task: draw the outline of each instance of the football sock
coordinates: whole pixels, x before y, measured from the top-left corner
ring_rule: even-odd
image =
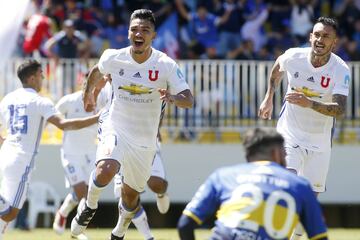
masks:
[[[135,215],[139,208],[139,205],[134,209],[133,210],[127,209],[123,206],[122,202],[120,199],[119,206],[119,214],[118,221],[115,227],[112,231],[112,234],[118,237],[123,237],[125,234],[130,224],[132,219]]]
[[[96,173],[96,169],[94,169],[90,175],[88,192],[87,197],[86,203],[89,208],[93,209],[97,209],[98,205],[98,201],[100,196],[100,194],[102,191],[106,186],[101,186],[101,187],[96,184],[95,173]]]
[[[0,240],[1,240],[3,235],[4,235],[5,230],[8,223],[9,222],[7,222],[0,218]]]
[[[0,195],[0,210],[1,216],[2,216],[8,213],[11,209],[11,207],[9,203]],[[1,240],[4,233],[8,224],[8,222],[4,221],[0,216],[0,240]]]
[[[66,218],[72,210],[76,207],[79,202],[77,200],[74,196],[74,193],[69,193],[66,197],[59,210],[60,215]]]
[[[153,237],[150,230],[146,213],[142,206],[140,204],[140,208],[136,213],[133,219],[132,220],[133,223],[139,232],[143,235],[146,240],[149,239],[153,238]]]

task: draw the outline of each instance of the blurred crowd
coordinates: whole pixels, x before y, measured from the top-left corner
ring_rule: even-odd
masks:
[[[23,57],[37,55],[54,58],[98,58],[105,48],[121,48],[128,45],[127,33],[129,17],[132,11],[139,8],[147,8],[152,10],[157,18],[156,27],[160,27],[173,13],[177,13],[177,38],[179,49],[176,57],[180,59],[218,59],[273,60],[287,49],[296,46],[306,46],[314,20],[320,16],[331,16],[336,18],[339,22],[340,27],[338,44],[335,52],[346,61],[360,61],[360,0],[64,0],[32,0],[24,21],[22,32],[18,40],[18,46],[15,55]]]

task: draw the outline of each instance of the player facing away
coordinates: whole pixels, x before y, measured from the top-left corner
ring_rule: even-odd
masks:
[[[217,217],[211,238],[211,240],[277,239],[286,240],[291,236],[292,231],[298,222],[302,223],[310,239],[327,239],[327,232],[320,206],[307,180],[296,175],[286,169],[284,139],[275,129],[256,128],[247,132],[244,139],[244,144],[247,163],[224,167],[217,170],[209,176],[205,183],[201,185],[191,201],[186,207],[178,223],[178,228],[180,239],[185,240],[194,240],[194,228],[216,213]]]
[[[156,140],[161,112],[162,101],[174,104],[179,107],[190,108],[193,104],[193,96],[176,62],[161,52],[151,47],[152,42],[156,35],[155,29],[155,19],[153,13],[146,9],[134,10],[131,16],[128,36],[131,46],[121,49],[107,49],[102,55],[97,65],[91,69],[84,92],[84,103],[85,109],[92,109],[94,105],[93,89],[105,74],[110,74],[112,79],[112,85],[114,93],[109,112],[108,120],[103,123],[107,125],[107,132],[103,133],[104,139],[97,147],[97,165],[90,178],[86,203],[83,208],[79,210],[72,222],[71,227],[72,234],[76,236],[84,231],[95,213],[101,192],[110,182],[120,169],[123,177],[120,208],[117,227],[112,231],[111,239],[123,239],[126,231],[139,206],[139,193],[143,191],[147,181],[150,176],[152,163],[156,150]]]
[[[19,211],[25,202],[32,171],[34,164],[34,159],[37,153],[43,127],[45,122],[48,122],[63,130],[78,129],[89,126],[96,123],[98,119],[98,115],[84,118],[69,119],[65,119],[58,113],[50,99],[41,96],[37,93],[41,90],[42,82],[44,77],[40,62],[33,60],[27,60],[20,65],[17,70],[17,74],[21,82],[23,87],[7,94],[0,103],[0,123],[6,130],[6,138],[3,143],[0,150],[0,156],[1,162],[0,169],[3,176],[0,189],[0,238],[7,223],[15,219]]]
[[[285,137],[287,154],[286,159],[288,168],[309,180],[315,193],[317,194],[325,191],[325,186],[330,160],[332,141],[332,135],[336,117],[340,117],[345,113],[347,97],[349,91],[350,77],[350,69],[343,60],[332,52],[337,42],[337,22],[331,18],[320,17],[314,25],[310,38],[311,48],[291,48],[277,59],[271,71],[267,92],[258,112],[259,117],[266,119],[271,119],[273,108],[273,96],[285,73],[288,80],[288,87],[284,102],[277,125],[277,130]],[[299,239],[302,233],[300,225],[296,230],[292,239]]]
[[[65,174],[66,188],[72,188],[70,193],[66,196],[64,201],[57,212],[53,224],[53,228],[56,233],[61,234],[64,232],[68,215],[78,204],[81,199],[86,197],[88,180],[91,172],[95,165],[96,151],[97,125],[93,125],[76,131],[64,131],[61,152],[61,161]],[[110,100],[104,91],[100,92],[95,110],[91,112],[86,112],[83,105],[82,95],[82,91],[77,91],[77,92],[63,96],[54,107],[67,118],[73,118],[90,116],[99,112]],[[86,239],[84,235],[82,235],[81,239]]]

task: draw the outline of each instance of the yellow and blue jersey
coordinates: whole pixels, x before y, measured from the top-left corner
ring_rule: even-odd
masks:
[[[295,226],[296,226],[300,221],[308,235],[309,239],[320,239],[327,236],[327,230],[323,218],[320,206],[308,182],[304,179],[287,170],[281,166],[272,162],[263,161],[246,164],[241,164],[229,167],[219,169],[213,173],[199,189],[191,201],[184,210],[184,214],[190,217],[200,225],[204,221],[209,217],[216,213],[217,220],[216,220],[212,239],[255,239],[259,240],[274,239],[289,239]]]

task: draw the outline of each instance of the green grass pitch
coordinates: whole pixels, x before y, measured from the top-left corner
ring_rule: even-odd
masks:
[[[60,236],[56,234],[50,229],[35,229],[30,231],[9,230],[4,237],[3,240],[71,240],[69,229],[64,234]],[[329,229],[329,238],[333,240],[360,240],[360,229]],[[153,234],[156,240],[179,240],[177,233],[175,229],[152,229]],[[108,239],[111,229],[92,229],[85,230],[90,240],[104,240]],[[139,233],[135,229],[130,229],[126,235],[125,239],[130,240],[141,240],[143,239]],[[196,239],[201,240],[207,239],[210,234],[210,230],[196,230]],[[308,238],[304,237],[301,239],[304,240]]]

